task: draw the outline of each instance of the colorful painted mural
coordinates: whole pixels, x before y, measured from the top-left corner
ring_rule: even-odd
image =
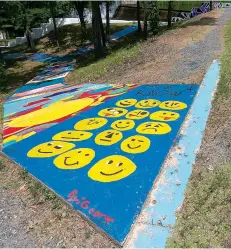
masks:
[[[80,112],[101,104],[106,100],[125,93],[130,89],[137,87],[133,84],[127,85],[115,85],[91,84],[77,85],[73,86],[64,84],[61,78],[61,82],[57,80],[53,81],[43,82],[39,86],[34,84],[25,85],[25,86],[11,96],[5,104],[4,115],[3,138],[3,148],[9,145],[22,140],[52,126],[62,122],[67,119],[72,117]],[[32,86],[36,87],[34,90]]]
[[[198,89],[198,85],[128,85],[118,86],[100,84],[96,85],[65,86],[58,91],[51,88],[48,92],[40,92],[28,100],[22,97],[15,100],[13,95],[7,103],[9,107],[5,116],[4,137],[8,143],[2,151],[11,158],[54,191],[76,209],[81,212],[117,241],[123,243],[147,196],[171,147],[177,139],[177,135],[196,94]],[[17,107],[20,111],[16,113],[10,113]],[[16,136],[14,143],[10,143],[12,136]],[[24,131],[27,139],[21,138]],[[44,130],[43,126],[50,127]],[[43,112],[40,110],[43,105]]]
[[[60,78],[64,78],[73,68],[76,62],[75,60],[71,60],[73,61],[56,62],[49,65],[40,73],[30,81],[26,84],[33,83],[41,82],[45,81],[52,80]]]
[[[193,8],[192,7],[191,12],[180,12],[176,15],[172,17],[172,21],[174,22],[178,22],[183,20],[192,18],[199,15],[203,13],[206,13],[210,11],[210,3],[208,2],[203,2],[199,8]],[[231,7],[231,3],[225,3],[217,2],[213,2],[213,7],[214,9],[225,8]]]

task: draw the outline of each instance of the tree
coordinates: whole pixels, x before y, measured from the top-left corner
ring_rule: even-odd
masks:
[[[35,50],[35,46],[34,41],[31,34],[30,27],[30,23],[29,23],[27,14],[28,2],[20,2],[23,15],[23,21],[24,25],[25,35],[27,39],[28,47],[29,47],[34,50]]]
[[[102,37],[101,20],[101,15],[99,6],[99,2],[97,1],[93,1],[91,2],[92,10],[92,28],[93,32],[94,48],[95,57],[98,59],[102,57],[103,55],[103,46]]]
[[[33,41],[31,34],[31,29],[33,28],[40,27],[40,24],[47,22],[51,15],[50,11],[49,2],[39,1],[3,1],[0,5],[0,28],[10,35],[8,36],[13,38],[17,36],[22,36],[25,34],[27,38],[29,47]],[[69,2],[53,2],[55,5],[55,11],[56,17],[61,17],[70,12],[72,4]]]
[[[147,40],[148,32],[148,22],[147,24],[148,18],[148,4],[145,0],[143,3],[144,15],[144,27],[143,31],[144,35],[144,40]]]
[[[86,39],[86,26],[84,18],[84,14],[85,2],[83,1],[75,1],[73,2],[79,17],[81,26],[82,38],[83,40]]]
[[[55,39],[56,39],[57,47],[60,47],[60,44],[59,35],[56,22],[55,17],[56,16],[55,9],[55,2],[51,1],[49,1],[49,5],[52,18],[54,27]]]
[[[99,3],[98,1],[98,6],[97,10],[100,22],[101,34],[103,47],[106,47],[106,38],[104,30],[104,26],[103,25],[101,13]]]
[[[213,1],[210,1],[210,12],[213,8]]]
[[[106,36],[108,37],[110,33],[110,18],[109,14],[110,8],[110,2],[108,1],[106,1]]]
[[[172,11],[172,1],[168,1],[168,14],[167,18],[168,20],[168,27],[171,27]]]
[[[141,27],[140,12],[140,1],[137,1],[137,9],[136,7],[137,13],[137,18],[138,28],[138,32],[141,32],[142,31]]]
[[[148,1],[150,12],[148,18],[149,20],[150,26],[151,32],[152,30],[153,35],[157,35],[159,31],[159,14],[157,6],[157,1],[150,1],[149,3]]]

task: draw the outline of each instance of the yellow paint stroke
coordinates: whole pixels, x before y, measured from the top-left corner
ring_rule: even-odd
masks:
[[[42,109],[24,115],[16,118],[9,122],[8,125],[10,127],[28,127],[42,124],[46,123],[51,122],[64,117],[81,110],[86,107],[93,103],[94,99],[92,98],[85,98],[81,99],[73,100],[66,102],[61,101],[59,102],[51,105]]]

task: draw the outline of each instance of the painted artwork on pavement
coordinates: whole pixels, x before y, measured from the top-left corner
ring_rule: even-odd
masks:
[[[64,78],[72,69],[76,62],[74,59],[73,61],[66,62],[68,61],[60,62],[56,62],[49,65],[40,73],[36,76],[30,81],[27,84],[40,82],[57,79],[60,78]]]
[[[40,127],[52,124],[48,129],[44,129],[39,133],[4,147],[3,152],[45,184],[113,238],[122,244],[141,209],[165,159],[174,143],[177,139],[177,135],[198,90],[198,85],[187,85],[181,84],[173,85],[126,85],[117,87],[110,85],[96,85],[95,89],[88,90],[89,85],[78,86],[78,90],[67,97],[51,92],[34,97],[29,102],[23,99],[9,100],[9,104],[19,105],[25,109],[23,113],[19,112],[15,114],[9,113],[5,116],[5,133],[8,129],[12,137],[14,129],[18,135],[26,128],[35,134]],[[40,110],[42,105],[46,115],[42,116]],[[60,101],[63,107],[61,111]]]
[[[125,93],[130,89],[137,87],[133,84],[127,85],[112,85],[100,84],[68,85],[64,84],[62,79],[56,79],[56,80],[30,84],[24,86],[17,90],[14,94],[10,96],[4,107],[3,142],[3,148],[9,145],[22,140],[54,125],[58,124],[82,111],[86,110],[94,106],[99,105],[111,98]]]

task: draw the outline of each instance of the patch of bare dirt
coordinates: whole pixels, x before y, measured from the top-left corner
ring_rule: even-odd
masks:
[[[151,38],[146,42],[142,44],[141,52],[135,61],[130,61],[125,65],[115,68],[101,79],[97,80],[99,82],[126,83],[130,82],[143,84],[144,83],[170,83],[183,82],[183,80],[176,77],[172,77],[168,74],[174,67],[176,62],[182,59],[181,51],[188,46],[192,46],[201,40],[205,39],[206,35],[217,27],[219,19],[222,13],[222,10],[215,11],[201,15],[188,21],[181,27],[169,31],[155,38]],[[193,70],[186,83],[198,83],[203,79],[204,73],[208,65],[206,64],[197,69],[196,72]],[[178,70],[182,70],[179,67]]]

